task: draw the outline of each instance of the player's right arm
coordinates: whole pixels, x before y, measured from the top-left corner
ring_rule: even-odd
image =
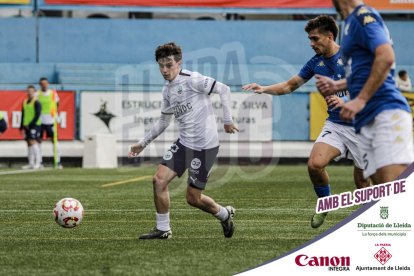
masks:
[[[254,83],[248,84],[243,86],[242,89],[248,91],[252,91],[259,94],[264,93],[272,95],[282,95],[291,93],[297,89],[304,84],[307,80],[306,80],[301,77],[297,75],[295,75],[287,81],[278,83],[272,85],[266,86],[262,86],[256,83]]]
[[[173,114],[170,107],[168,100],[164,99],[163,101],[163,105],[160,119],[151,127],[150,131],[146,133],[144,138],[129,147],[128,157],[137,157],[144,149],[144,148],[160,135],[169,126]]]

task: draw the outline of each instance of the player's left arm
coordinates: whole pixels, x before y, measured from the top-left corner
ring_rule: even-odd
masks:
[[[230,95],[231,95],[230,89],[228,86],[209,77],[201,75],[197,75],[192,77],[189,83],[192,88],[196,91],[200,93],[209,94],[214,93],[219,94],[223,110],[223,114],[224,128],[226,133],[234,133],[239,131],[237,127],[233,123],[231,112],[231,99]]]
[[[215,86],[212,90],[213,93],[218,93],[220,97],[222,106],[223,108],[223,112],[224,128],[226,133],[234,133],[239,131],[239,130],[234,124],[232,119],[231,110],[231,93],[230,88],[226,85],[222,83],[216,81]]]

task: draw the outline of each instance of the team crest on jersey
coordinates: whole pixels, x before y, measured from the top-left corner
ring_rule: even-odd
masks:
[[[180,86],[182,85],[178,86],[177,92],[179,95],[182,94],[183,90],[182,86]]]
[[[325,66],[324,62],[322,61],[321,60],[317,66],[323,67],[324,66]]]
[[[376,19],[373,17],[369,15],[365,15],[367,16],[364,16],[363,23],[365,25],[375,22],[376,22]]]
[[[363,7],[361,8],[360,8],[357,14],[358,16],[364,14],[370,13],[370,12],[367,8]]]

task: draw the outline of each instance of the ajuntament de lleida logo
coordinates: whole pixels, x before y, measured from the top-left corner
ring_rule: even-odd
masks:
[[[383,219],[387,219],[389,215],[388,210],[388,206],[386,207],[380,207],[380,217]]]

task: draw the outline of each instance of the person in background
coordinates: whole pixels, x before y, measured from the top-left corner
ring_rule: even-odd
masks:
[[[32,85],[27,86],[27,99],[24,100],[22,107],[22,112],[21,125],[20,129],[25,138],[27,142],[28,150],[28,160],[29,164],[24,166],[23,165],[23,169],[39,169],[41,166],[41,159],[40,148],[38,142],[40,135],[40,130],[41,122],[40,118],[41,112],[41,105],[36,97],[36,88]]]
[[[398,76],[396,78],[396,82],[397,86],[401,91],[402,92],[411,92],[412,90],[412,86],[411,81],[406,70],[401,70],[398,72]]]
[[[44,133],[46,133],[46,138],[51,138],[52,142],[56,148],[57,153],[56,154],[58,168],[62,169],[63,167],[61,163],[59,148],[57,144],[57,139],[55,142],[54,135],[55,130],[54,127],[56,118],[56,114],[59,101],[58,95],[55,89],[49,89],[49,82],[47,78],[43,77],[39,80],[40,90],[37,91],[37,97],[42,107],[41,116],[41,123],[40,136],[38,142],[41,144]]]

